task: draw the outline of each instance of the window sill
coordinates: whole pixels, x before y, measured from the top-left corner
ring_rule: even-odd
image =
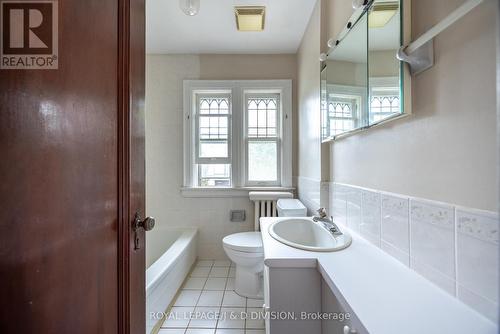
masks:
[[[238,188],[220,187],[182,187],[181,190],[181,196],[188,198],[204,198],[208,197],[213,198],[245,197],[248,198],[250,191],[281,191],[294,192],[296,188],[292,187],[242,187]]]

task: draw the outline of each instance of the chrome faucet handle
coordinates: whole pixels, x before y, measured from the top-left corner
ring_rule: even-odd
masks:
[[[324,218],[327,217],[326,209],[322,207],[323,208],[319,208],[317,211],[318,214],[320,218]]]

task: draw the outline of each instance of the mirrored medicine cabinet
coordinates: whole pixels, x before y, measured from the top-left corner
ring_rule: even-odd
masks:
[[[404,10],[404,6],[409,6],[409,1],[374,0],[354,12],[344,30],[336,40],[329,41],[330,47],[325,59],[321,62],[321,134],[323,141],[335,140],[382,123],[410,114],[410,75],[406,64],[396,58],[397,50],[409,40],[409,10]]]

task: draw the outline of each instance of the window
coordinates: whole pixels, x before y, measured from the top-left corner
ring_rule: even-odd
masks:
[[[370,80],[370,124],[383,120],[391,116],[401,113],[400,105],[399,86],[399,81],[398,77],[372,77]]]
[[[291,144],[291,80],[239,81],[209,81],[187,80],[184,83],[184,184],[185,188],[291,187],[291,163],[292,159]]]
[[[355,128],[358,118],[359,120],[358,111],[360,102],[360,98],[353,97],[349,96],[332,95],[332,100],[328,102],[328,123],[330,130],[330,134],[337,134],[349,131]]]
[[[196,139],[196,163],[198,167],[199,186],[231,186],[231,180],[230,174],[231,163],[230,128],[231,111],[230,108],[231,103],[229,94],[221,94],[213,93],[211,94],[196,94],[196,111],[195,115],[197,132],[195,131]]]
[[[247,121],[246,132],[246,149],[247,155],[246,159],[247,179],[247,185],[279,185],[280,176],[279,163],[280,148],[279,131],[279,116],[280,94],[250,94],[246,96],[246,117]]]
[[[390,116],[400,113],[399,102],[399,95],[382,95],[378,96],[372,96],[370,103],[370,122],[376,122],[385,119]]]
[[[341,134],[363,126],[367,121],[366,110],[367,92],[366,88],[360,86],[356,86],[333,84],[326,84],[322,87],[321,116],[322,129],[321,127],[322,140],[332,136],[337,136]]]

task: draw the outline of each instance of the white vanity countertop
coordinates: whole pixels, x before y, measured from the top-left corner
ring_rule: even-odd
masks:
[[[316,267],[332,290],[340,292],[345,300],[370,334],[439,334],[458,333],[470,334],[497,333],[498,329],[495,324],[454,297],[448,294],[415,272],[356,234],[349,231],[353,239],[351,246],[338,252],[314,252],[301,250],[282,244],[270,236],[268,229],[271,223],[285,218],[262,218],[260,222],[264,247],[265,263],[270,268],[276,267],[291,268]]]

